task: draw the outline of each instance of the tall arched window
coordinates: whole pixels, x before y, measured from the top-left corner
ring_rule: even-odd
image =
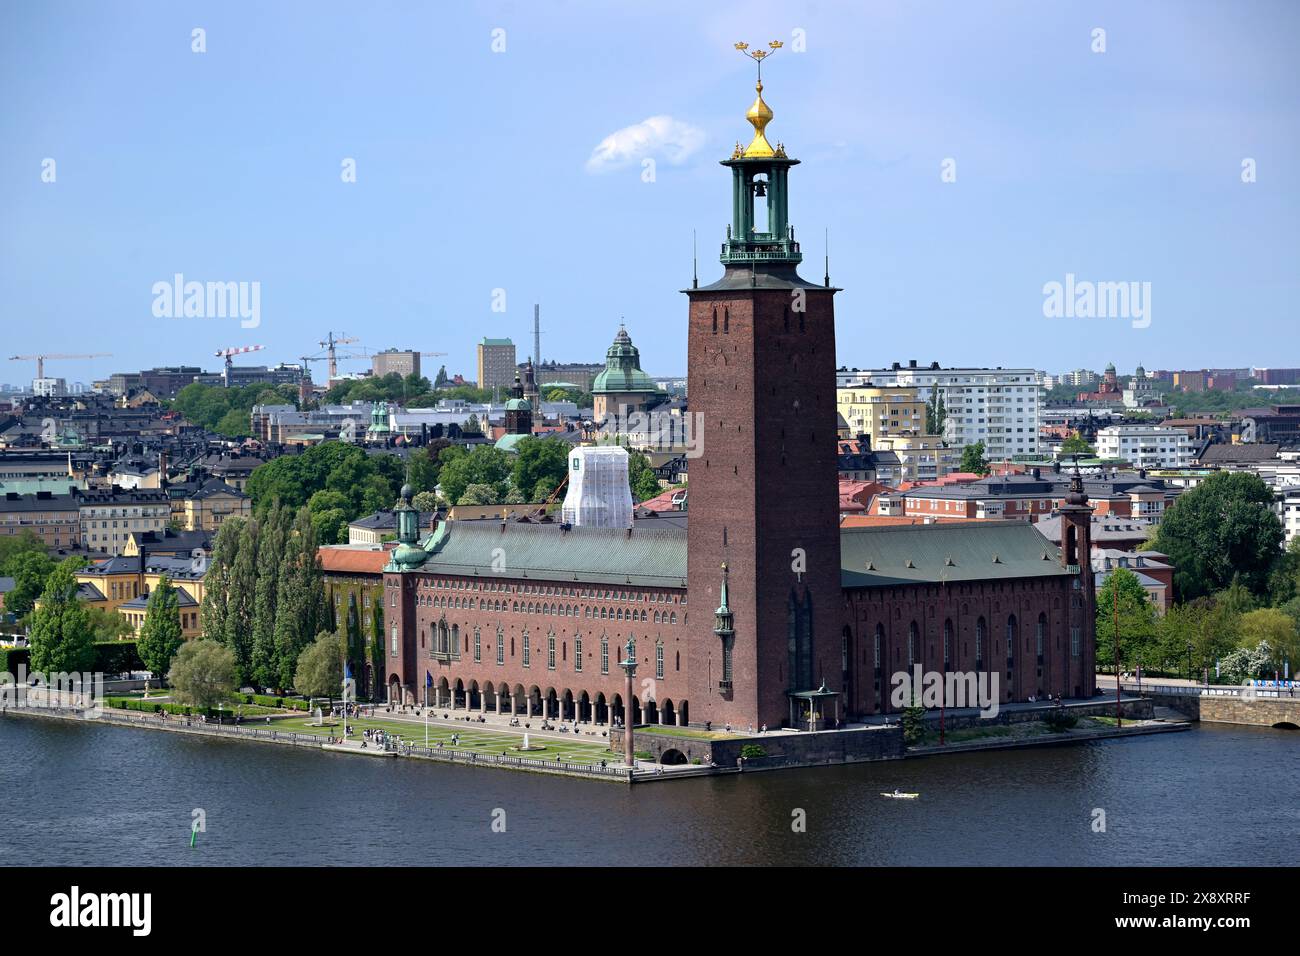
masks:
[[[723,329],[724,333],[729,333],[729,307],[724,307],[724,322]]]
[[[1007,659],[1008,667],[1011,667],[1014,661],[1014,657],[1016,642],[1018,638],[1018,628],[1016,616],[1013,614],[1008,617],[1006,630],[1007,646]]]
[[[882,624],[878,623],[876,627],[874,639],[874,652],[873,665],[878,677],[881,668],[881,658],[884,629]]]
[[[1045,613],[1040,612],[1038,619],[1036,633],[1036,652],[1039,664],[1042,662],[1043,655],[1044,639],[1047,627],[1047,618]]]
[[[909,668],[913,666],[916,662],[916,646],[918,634],[918,627],[916,622],[912,621],[909,626],[907,652],[907,663]]]
[[[985,620],[982,616],[978,618],[976,625],[976,666],[978,670],[982,667],[984,656],[984,646],[986,626]]]
[[[946,619],[944,625],[943,648],[943,662],[945,672],[948,668],[951,660],[951,648],[953,632],[953,627],[951,619]]]

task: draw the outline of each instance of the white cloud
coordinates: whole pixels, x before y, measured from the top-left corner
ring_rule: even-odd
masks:
[[[606,137],[596,146],[586,163],[587,172],[600,173],[623,167],[647,157],[661,158],[673,165],[681,164],[700,148],[705,138],[702,130],[667,115],[651,116],[636,124],[620,129]]]

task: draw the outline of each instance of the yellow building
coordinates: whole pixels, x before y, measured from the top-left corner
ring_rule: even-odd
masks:
[[[102,561],[76,573],[79,599],[88,605],[119,613],[126,618],[138,635],[145,619],[148,597],[165,575],[177,590],[182,633],[185,638],[197,637],[201,633],[200,612],[204,594],[204,580],[208,564],[207,559],[155,555],[146,557],[120,555]]]
[[[173,525],[185,531],[199,531],[216,532],[227,517],[250,517],[252,512],[251,499],[241,491],[216,478],[209,480],[188,496],[171,498],[171,512]]]
[[[893,451],[900,461],[899,480],[914,482],[935,480],[959,469],[961,460],[960,450],[944,446],[942,437],[937,435],[917,434],[898,434],[884,436],[872,442],[873,450]]]
[[[926,424],[926,403],[918,398],[916,390],[911,388],[851,386],[836,389],[837,411],[848,425],[849,437],[870,436],[872,449],[880,448],[879,440],[887,436],[905,433],[920,435],[924,433]]]

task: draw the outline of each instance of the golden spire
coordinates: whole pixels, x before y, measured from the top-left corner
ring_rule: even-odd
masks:
[[[768,44],[769,50],[755,50],[750,52],[746,43],[736,43],[735,48],[758,64],[758,77],[756,85],[757,97],[746,114],[746,119],[755,127],[755,136],[749,145],[740,154],[746,158],[772,158],[778,155],[766,138],[765,131],[766,127],[773,117],[773,113],[762,97],[763,85],[761,79],[761,67],[763,59],[774,53],[784,45],[781,41],[772,41]]]

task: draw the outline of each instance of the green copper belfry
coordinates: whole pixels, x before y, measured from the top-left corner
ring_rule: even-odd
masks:
[[[724,265],[770,263],[798,264],[802,258],[788,218],[788,171],[800,161],[787,157],[782,143],[773,148],[767,141],[765,131],[774,114],[762,98],[761,64],[764,58],[779,49],[781,44],[774,40],[769,51],[748,51],[746,44],[737,44],[737,49],[757,62],[759,71],[756,87],[757,98],[745,116],[755,130],[754,140],[743,149],[737,144],[731,158],[721,163],[732,170],[733,219],[719,259]],[[761,223],[758,214],[761,210],[765,212]],[[760,199],[765,202],[765,211],[759,205]]]

